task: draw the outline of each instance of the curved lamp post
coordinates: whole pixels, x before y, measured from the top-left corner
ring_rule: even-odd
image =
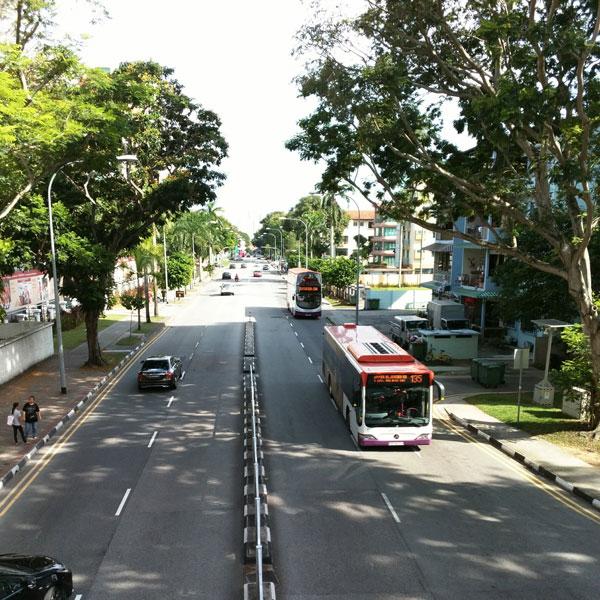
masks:
[[[301,222],[304,226],[306,231],[305,246],[305,268],[308,269],[308,228],[306,223],[301,219],[297,218],[283,217],[279,217],[279,220],[293,220]]]
[[[273,231],[278,231],[281,236],[281,240],[280,249],[281,251],[280,256],[283,261],[284,256],[283,233],[281,229],[277,228],[273,228],[267,227],[266,230]]]
[[[277,257],[277,238],[275,234],[274,233],[266,232],[266,235],[272,235],[274,238],[275,242],[274,246],[275,250],[275,260]]]
[[[356,302],[355,319],[355,323],[358,327],[359,321],[359,286],[360,264],[360,226],[361,220],[360,213],[360,209],[355,199],[348,197],[347,199],[348,201],[352,200],[355,204],[357,208],[358,214],[357,242],[357,260],[356,283]]]

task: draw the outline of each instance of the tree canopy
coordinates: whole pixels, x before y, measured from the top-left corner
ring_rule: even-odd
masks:
[[[597,229],[598,140],[600,111],[598,72],[600,19],[596,3],[571,0],[559,3],[447,1],[365,0],[365,11],[355,18],[336,21],[320,17],[300,31],[300,50],[309,56],[306,73],[298,79],[303,97],[315,97],[318,108],[300,122],[300,133],[287,143],[305,159],[326,161],[322,190],[334,189],[345,181],[378,206],[380,212],[440,232],[460,216],[477,218],[488,223],[489,236],[480,239],[455,230],[455,236],[516,259],[565,281],[590,343],[592,357],[594,426],[599,425],[598,379],[600,375],[600,321],[593,300],[588,246]],[[529,252],[518,240],[525,230],[541,238],[552,248],[556,261]],[[458,108],[453,134],[444,129],[444,113],[450,103]],[[470,147],[464,150],[456,142],[458,132],[469,134]]]

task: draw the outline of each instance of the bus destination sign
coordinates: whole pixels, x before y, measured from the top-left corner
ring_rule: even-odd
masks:
[[[319,287],[317,286],[299,286],[299,291],[319,291]]]
[[[420,385],[424,383],[423,374],[409,373],[382,373],[378,374],[368,375],[369,383],[376,384],[397,384],[416,385]]]

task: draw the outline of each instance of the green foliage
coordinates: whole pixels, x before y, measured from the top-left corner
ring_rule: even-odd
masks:
[[[128,310],[140,310],[144,308],[145,302],[143,295],[140,295],[135,292],[126,292],[120,295],[120,301],[122,306]]]
[[[173,252],[167,259],[168,281],[169,289],[178,289],[190,284],[192,279],[193,271],[193,259],[187,254]],[[161,268],[161,285],[164,289],[164,268]]]
[[[317,265],[322,275],[324,285],[330,286],[334,286],[338,288],[344,288],[356,282],[356,261],[346,257],[336,257],[335,259],[323,260]]]

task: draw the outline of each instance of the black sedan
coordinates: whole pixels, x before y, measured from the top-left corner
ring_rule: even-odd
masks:
[[[165,387],[175,389],[178,381],[182,376],[182,362],[180,358],[173,356],[151,356],[143,361],[137,376],[138,389],[150,387]]]
[[[72,572],[60,562],[50,557],[37,555],[3,554],[0,557],[0,600],[66,600],[72,596],[73,592]]]

